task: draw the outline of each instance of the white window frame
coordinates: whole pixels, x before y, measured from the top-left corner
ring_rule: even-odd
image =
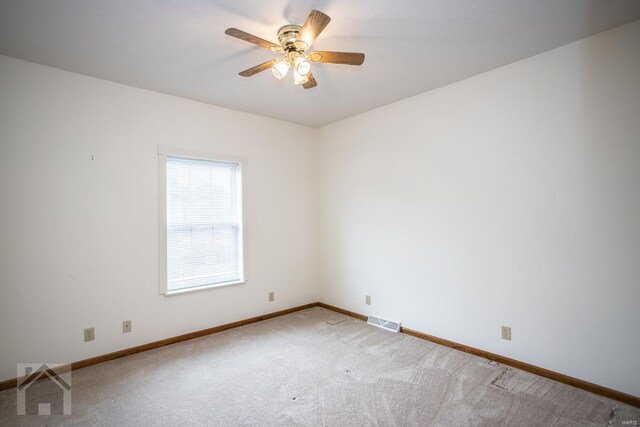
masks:
[[[243,284],[247,282],[246,242],[244,206],[245,204],[246,158],[237,156],[218,155],[194,152],[187,150],[158,146],[159,206],[159,278],[161,295],[168,296],[203,290]],[[239,237],[238,241],[240,254],[239,261],[240,280],[199,286],[176,290],[168,290],[167,254],[167,157],[178,157],[187,159],[233,163],[238,164],[238,189]]]

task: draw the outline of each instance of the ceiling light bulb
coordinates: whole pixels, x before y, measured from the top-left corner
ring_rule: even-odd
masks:
[[[298,56],[295,60],[295,69],[299,74],[303,75],[307,75],[311,69],[311,67],[310,63],[306,58],[302,56]]]
[[[284,61],[280,60],[273,65],[271,69],[273,73],[276,78],[281,79],[285,77],[289,69],[289,65]]]
[[[295,67],[293,71],[294,79],[294,84],[298,85],[306,83],[309,80],[308,77],[297,72],[296,68]]]

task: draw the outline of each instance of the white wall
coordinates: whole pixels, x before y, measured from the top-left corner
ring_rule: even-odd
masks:
[[[57,70],[0,56],[0,381],[16,377],[16,362],[69,362],[188,332],[316,301],[318,297],[317,264],[316,183],[311,129]],[[245,177],[249,280],[248,284],[167,297],[159,295],[158,272],[158,194],[157,145],[214,153],[246,156],[248,163]],[[83,327],[96,327],[96,341],[83,343]],[[122,320],[132,319],[133,333],[121,334]],[[268,303],[268,291],[275,291],[276,302]]]
[[[322,255],[322,301],[365,314],[369,313],[399,320],[407,327],[530,363],[639,396],[640,385],[640,21],[495,70],[322,128],[320,132]],[[500,340],[500,325],[512,326],[513,341]],[[372,295],[372,306],[365,305],[365,294]]]

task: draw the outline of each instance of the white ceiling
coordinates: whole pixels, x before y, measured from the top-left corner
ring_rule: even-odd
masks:
[[[244,0],[0,0],[0,54],[104,79],[292,122],[317,127],[478,74],[640,18],[640,1],[632,0]],[[290,78],[278,82],[268,70],[249,79],[238,76],[238,72],[272,58],[271,51],[225,36],[224,29],[235,27],[275,42],[277,29],[287,23],[302,24],[311,9],[319,9],[333,19],[314,45],[315,49],[365,52],[366,60],[362,67],[328,64],[313,64],[313,71],[319,86],[308,91],[294,86]]]

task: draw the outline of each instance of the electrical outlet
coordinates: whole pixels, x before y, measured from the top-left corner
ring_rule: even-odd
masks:
[[[502,331],[501,338],[505,340],[511,340],[511,327],[506,326],[502,326]]]
[[[365,302],[367,305],[371,305],[371,297],[370,295],[366,295],[365,298]]]
[[[268,296],[269,302],[273,302],[275,300],[275,296],[274,292],[269,292]]]
[[[85,342],[92,341],[95,339],[95,332],[94,327],[92,327],[84,329],[84,340]]]
[[[131,332],[132,325],[131,324],[131,320],[125,320],[127,321],[123,321],[122,330],[123,333],[127,333]]]

